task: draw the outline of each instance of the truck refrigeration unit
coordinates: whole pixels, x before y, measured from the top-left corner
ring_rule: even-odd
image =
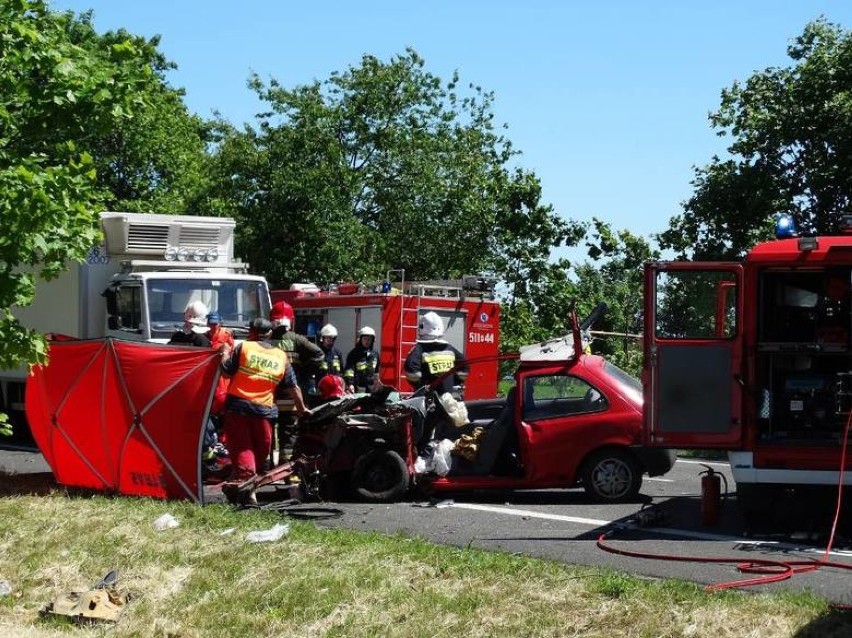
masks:
[[[852,404],[852,235],[796,237],[790,216],[779,217],[777,240],[756,245],[740,263],[656,262],[645,264],[644,391],[646,444],[683,449],[727,449],[741,509],[748,515],[768,514],[782,499],[801,498],[839,484],[842,446]],[[852,231],[852,216],[843,218],[843,229]],[[843,471],[843,484],[852,483],[852,472]]]
[[[322,291],[313,285],[295,284],[288,290],[272,291],[273,300],[286,300],[295,310],[297,332],[314,338],[324,324],[331,323],[338,329],[337,345],[344,357],[355,344],[359,328],[369,326],[376,331],[375,349],[380,353],[380,382],[407,392],[414,390],[404,377],[404,360],[417,339],[419,316],[432,310],[443,318],[446,341],[458,349],[472,363],[464,389],[465,399],[493,398],[497,395],[500,306],[493,298],[493,281],[482,277],[466,277],[459,280],[423,282],[405,282],[403,271],[391,271],[386,282],[372,289],[356,284],[339,284]],[[395,272],[399,281],[390,283]]]
[[[232,330],[237,338],[245,336],[247,323],[254,318],[268,315],[270,304],[268,285],[264,277],[248,275],[248,265],[234,258],[234,221],[228,218],[106,212],[100,214],[105,243],[92,249],[83,263],[74,263],[57,279],[50,281],[38,280],[34,302],[25,308],[12,308],[13,313],[24,326],[38,331],[77,338],[98,338],[108,336],[132,340],[166,343],[174,331],[182,326],[184,309],[188,303],[199,300],[222,316],[222,324]],[[23,415],[24,390],[27,373],[23,368],[0,371],[0,410],[8,413],[14,424],[15,437],[0,443],[31,444]]]

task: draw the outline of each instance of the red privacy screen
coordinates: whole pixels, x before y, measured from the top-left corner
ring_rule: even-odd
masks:
[[[49,364],[35,367],[27,383],[26,414],[34,438],[59,484],[131,495],[204,501],[200,472],[200,455],[203,432],[219,373],[220,356],[214,350],[105,339],[51,342]]]

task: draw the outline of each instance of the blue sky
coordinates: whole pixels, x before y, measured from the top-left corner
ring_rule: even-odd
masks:
[[[427,70],[447,80],[456,69],[465,83],[472,82],[496,94],[496,121],[508,124],[507,136],[523,154],[518,163],[540,176],[545,201],[566,217],[585,220],[594,216],[643,236],[663,230],[691,191],[692,166],[705,164],[726,146],[709,127],[706,115],[718,106],[721,89],[769,66],[787,66],[786,46],[809,21],[821,16],[852,29],[852,2],[837,0],[610,1],[606,2],[469,0],[330,2],[302,3],[267,0],[240,2],[217,0],[55,0],[52,8],[79,12],[93,8],[95,27],[101,32],[122,27],[138,35],[161,35],[161,50],[180,67],[169,77],[172,85],[185,88],[188,108],[207,118],[216,110],[233,123],[249,122],[261,106],[245,83],[251,71],[289,87],[321,79],[357,63],[365,52],[386,60],[412,46],[426,61]]]

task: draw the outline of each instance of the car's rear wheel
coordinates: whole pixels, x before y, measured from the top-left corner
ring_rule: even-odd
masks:
[[[598,451],[591,455],[584,464],[581,476],[585,491],[594,499],[605,502],[620,502],[633,499],[638,495],[642,481],[642,474],[639,464],[632,454],[628,451],[616,448],[611,448]]]
[[[352,476],[355,493],[362,499],[372,502],[388,502],[396,500],[405,494],[409,487],[409,476],[407,464],[398,453],[391,450],[375,450],[361,456],[357,461]]]

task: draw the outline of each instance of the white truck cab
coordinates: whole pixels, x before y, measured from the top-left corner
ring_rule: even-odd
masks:
[[[86,339],[108,336],[139,341],[166,343],[174,332],[182,326],[184,309],[191,301],[202,300],[209,310],[221,314],[222,325],[232,330],[238,340],[247,334],[246,326],[254,318],[268,316],[271,303],[268,284],[263,277],[248,274],[248,266],[234,257],[234,220],[229,218],[138,213],[104,212],[101,216],[105,244],[92,249],[84,262],[71,264],[67,271],[53,281],[37,280],[35,299],[29,307],[12,307],[12,312],[24,326],[38,331]],[[0,410],[10,414],[17,433],[30,434],[19,425],[23,418],[23,394],[27,371],[24,366],[15,370],[0,370]]]

